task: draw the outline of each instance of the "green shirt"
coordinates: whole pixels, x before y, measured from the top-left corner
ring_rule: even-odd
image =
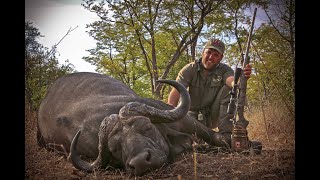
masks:
[[[201,64],[201,58],[198,60],[190,63],[184,66],[180,71],[176,79],[176,80],[184,85],[188,89],[191,99],[191,104],[190,111],[197,111],[206,107],[211,106],[215,99],[220,89],[226,84],[226,80],[229,76],[233,76],[234,72],[232,68],[227,65],[223,63],[220,63],[215,67],[208,73],[207,77],[204,77],[203,72],[203,66],[199,64]]]

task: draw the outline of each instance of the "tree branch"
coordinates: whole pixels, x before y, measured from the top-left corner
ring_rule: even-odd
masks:
[[[76,27],[72,29],[71,26],[65,35],[59,40],[59,42],[54,45],[50,51],[47,56],[48,58],[54,51],[55,53],[55,51],[57,47],[67,35],[77,28],[78,28],[78,24]]]

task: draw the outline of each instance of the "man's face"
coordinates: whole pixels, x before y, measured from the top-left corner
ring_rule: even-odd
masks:
[[[219,64],[223,57],[223,54],[222,54],[218,51],[214,49],[208,48],[210,49],[205,49],[202,53],[202,62],[203,66],[207,69],[211,69],[217,65],[218,64]]]

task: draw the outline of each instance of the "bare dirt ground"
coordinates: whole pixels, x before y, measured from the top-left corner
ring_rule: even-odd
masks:
[[[85,173],[76,169],[67,160],[64,156],[55,152],[50,152],[38,146],[36,140],[36,112],[26,112],[25,127],[25,179],[118,179],[179,179],[217,179],[221,180],[238,179],[268,179],[272,180],[285,179],[295,179],[295,153],[294,122],[282,124],[277,123],[278,121],[269,122],[268,129],[269,133],[267,137],[261,122],[251,121],[248,130],[250,139],[257,139],[263,143],[263,149],[261,155],[250,154],[246,155],[235,153],[228,154],[220,152],[212,152],[210,151],[204,152],[196,150],[192,152],[187,152],[177,157],[174,163],[165,165],[161,169],[155,170],[140,177],[132,177],[123,170],[119,169],[111,169],[96,171],[92,173]],[[261,117],[250,117],[253,119],[258,119]],[[283,123],[283,120],[279,121]]]

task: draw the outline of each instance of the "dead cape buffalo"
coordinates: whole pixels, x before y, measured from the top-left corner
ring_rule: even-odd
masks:
[[[170,80],[159,80],[159,82],[169,84],[176,88],[180,93],[180,102],[179,106],[175,108],[159,100],[139,97],[136,93],[123,83],[109,76],[96,73],[80,72],[66,75],[57,79],[50,88],[46,96],[41,103],[38,114],[38,132],[37,137],[39,145],[44,146],[49,143],[62,144],[69,154],[68,158],[75,167],[83,171],[91,172],[96,168],[104,168],[108,166],[119,168],[124,168],[131,174],[140,176],[153,169],[159,168],[166,163],[173,161],[175,156],[187,150],[192,149],[193,138],[192,134],[195,134],[209,144],[215,146],[225,146],[223,138],[220,134],[215,132],[201,124],[188,113],[190,102],[190,98],[188,92],[180,83]],[[96,159],[91,164],[89,159]]]

